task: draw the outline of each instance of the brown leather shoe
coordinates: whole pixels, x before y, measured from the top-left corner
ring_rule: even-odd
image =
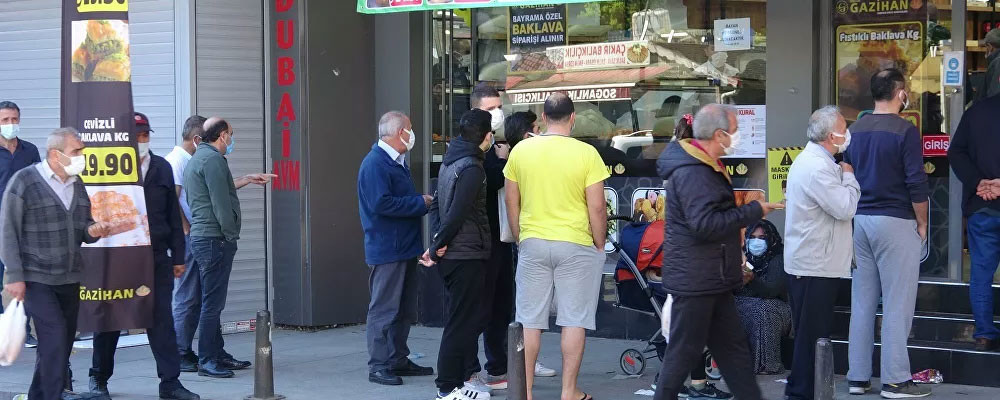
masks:
[[[996,340],[985,338],[975,338],[976,342],[975,349],[978,351],[993,351],[997,350],[998,346],[998,341]]]

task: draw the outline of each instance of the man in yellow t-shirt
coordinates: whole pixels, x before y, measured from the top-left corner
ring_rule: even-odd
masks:
[[[516,277],[516,320],[524,325],[526,369],[533,370],[539,352],[541,331],[549,327],[549,311],[554,297],[557,310],[556,324],[562,327],[562,347],[565,370],[561,398],[586,399],[592,398],[578,389],[576,383],[585,344],[585,329],[596,330],[595,317],[605,257],[603,250],[607,232],[606,201],[604,195],[604,180],[610,176],[596,148],[570,137],[576,117],[572,100],[564,93],[553,93],[545,102],[543,119],[549,129],[546,133],[521,142],[510,155],[504,170],[506,201],[510,226],[519,241]],[[528,400],[532,398],[533,375],[527,374]]]

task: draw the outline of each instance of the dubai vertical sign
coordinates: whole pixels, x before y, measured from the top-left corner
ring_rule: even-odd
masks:
[[[152,321],[153,259],[134,127],[131,79],[130,32],[128,13],[128,0],[64,0],[62,10],[61,107],[61,125],[78,129],[86,146],[84,154],[87,166],[79,178],[85,183],[90,198],[94,220],[112,225],[112,235],[83,248],[84,270],[80,291],[80,307],[79,330],[83,332],[97,332],[149,327]]]

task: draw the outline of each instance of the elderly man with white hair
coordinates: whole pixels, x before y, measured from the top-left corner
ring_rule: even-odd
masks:
[[[407,341],[410,328],[417,318],[417,261],[423,250],[421,239],[421,219],[428,211],[432,197],[417,192],[405,159],[408,152],[415,146],[416,138],[410,119],[399,111],[390,111],[382,116],[378,125],[378,140],[361,164],[358,179],[359,212],[364,233],[366,263],[370,266],[370,303],[367,318],[366,334],[369,357],[369,382],[385,385],[402,385],[401,376],[428,376],[434,373],[432,368],[419,366],[408,359],[409,352]]]
[[[721,161],[721,156],[733,154],[739,143],[738,123],[735,108],[709,103],[695,115],[693,124],[694,138],[670,143],[657,162],[659,175],[665,180],[667,207],[663,255],[663,288],[670,294],[663,309],[670,319],[663,333],[669,339],[660,373],[655,400],[677,399],[690,368],[702,355],[703,348],[707,345],[718,363],[728,386],[736,397],[745,400],[762,399],[754,374],[748,345],[736,306],[733,292],[743,285],[742,229],[758,221],[783,205],[755,202],[737,207],[731,178]]]
[[[82,243],[92,243],[109,234],[109,225],[93,221],[91,214],[91,203],[86,189],[78,176],[84,169],[83,143],[74,128],[59,128],[48,136],[46,160],[14,173],[7,187],[0,210],[0,255],[6,264],[7,284],[4,288],[13,298],[24,301],[25,311],[34,318],[38,339],[35,373],[28,394],[30,399],[51,400],[74,397],[62,394],[68,378],[67,369],[72,343],[76,330],[79,307],[79,286],[83,271],[83,262],[80,249]]]
[[[793,363],[786,390],[787,399],[813,399],[815,343],[819,339],[830,335],[839,279],[849,276],[853,257],[852,221],[861,195],[860,187],[851,165],[834,161],[834,155],[844,152],[850,143],[850,135],[845,120],[836,106],[826,106],[814,112],[810,118],[807,130],[808,144],[792,164],[788,178],[784,260],[785,270],[789,276],[790,299],[795,334]]]

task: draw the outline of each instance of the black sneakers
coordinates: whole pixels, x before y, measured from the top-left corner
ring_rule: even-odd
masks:
[[[849,389],[849,393],[852,395],[863,395],[872,389],[871,381],[848,381]]]
[[[733,398],[733,395],[719,389],[709,382],[704,388],[699,389],[687,384],[678,394],[678,398],[701,399],[729,399]]]
[[[881,393],[881,397],[888,399],[916,398],[929,396],[932,392],[929,388],[915,384],[912,380],[896,384],[883,384]]]

